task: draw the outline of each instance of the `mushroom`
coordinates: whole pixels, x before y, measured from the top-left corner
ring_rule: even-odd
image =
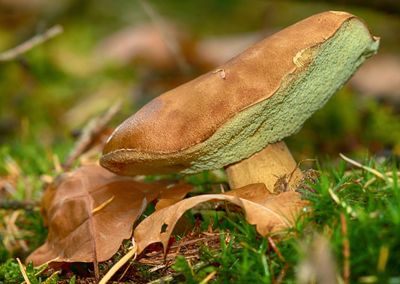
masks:
[[[300,130],[304,122],[318,109],[343,85],[363,62],[367,58],[377,52],[380,38],[373,37],[362,20],[345,12],[329,11],[312,16],[274,34],[251,47],[216,70],[212,71],[161,95],[150,102],[120,125],[111,136],[106,144],[100,161],[101,165],[118,174],[125,175],[176,173],[190,174],[225,167],[231,189],[249,184],[263,182],[271,192],[283,181],[285,188],[294,189],[302,178],[302,174],[288,149],[282,140]]]

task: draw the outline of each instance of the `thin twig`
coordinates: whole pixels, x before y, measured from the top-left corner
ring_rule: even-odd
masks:
[[[163,264],[156,266],[153,267],[148,270],[149,273],[153,273],[161,269],[169,267],[167,266],[168,262],[167,264]]]
[[[21,210],[18,210],[14,211],[9,215],[4,216],[5,232],[3,232],[3,243],[7,250],[11,251],[15,250],[15,246],[21,249],[25,252],[29,250],[28,246],[26,242],[21,236],[22,236],[21,231],[17,225],[16,224],[18,218],[22,212]]]
[[[377,180],[374,176],[373,178],[372,178],[366,182],[363,186],[363,190],[365,190],[367,188],[373,183]]]
[[[277,279],[273,279],[272,283],[277,284],[281,283],[283,280],[289,267],[289,266],[284,257],[276,245],[274,241],[271,237],[268,237],[268,242],[273,250],[281,261],[285,264],[283,268],[280,272]]]
[[[173,278],[182,274],[174,272],[166,276],[161,277],[161,278],[148,282],[147,284],[159,284],[168,283],[175,279]],[[209,264],[209,263],[201,261],[197,263],[191,268],[194,270],[198,270],[204,267]]]
[[[53,157],[53,163],[55,171],[57,174],[61,174],[63,171],[60,161],[59,156],[57,154],[53,154],[52,159]]]
[[[288,267],[289,269],[289,264],[287,263],[286,262],[284,266],[281,270],[277,278],[276,279],[274,284],[278,284],[282,283],[287,273]]]
[[[393,179],[389,178],[380,172],[374,169],[367,166],[363,165],[360,163],[347,157],[341,153],[339,155],[342,159],[351,164],[355,166],[365,170],[373,174],[379,178],[384,180],[390,181],[388,182],[393,183]]]
[[[40,205],[39,204],[38,202],[30,201],[9,200],[0,200],[0,209],[10,209],[17,210],[15,209],[31,210],[36,207]]]
[[[302,163],[311,161],[314,162],[317,160],[315,159],[304,159],[300,161],[299,161],[292,171],[286,179],[287,180],[286,185],[285,191],[289,188],[287,188],[289,185],[290,183],[291,185],[292,179],[297,170],[299,170],[301,172],[302,176],[301,182],[305,180],[304,172],[301,170],[300,166]],[[299,186],[298,184],[297,187]]]
[[[179,273],[172,273],[166,276],[164,276],[158,279],[148,282],[147,284],[160,284],[169,283],[173,280],[175,279],[173,278],[179,275]]]
[[[162,36],[164,41],[167,46],[182,72],[188,74],[190,73],[191,69],[184,56],[181,48],[176,38],[170,34],[166,28],[167,25],[161,15],[159,15],[155,9],[145,0],[139,0],[139,3],[142,7],[144,11],[149,17],[153,22],[155,26],[160,32]]]
[[[386,172],[385,175],[390,177],[394,175],[393,174],[393,172]],[[400,171],[394,173],[394,174],[398,176],[399,178],[400,176]]]
[[[132,260],[130,263],[129,261],[129,263],[122,274],[121,275],[118,280],[118,282],[121,282],[122,278],[123,279],[130,268],[133,262]]]
[[[377,268],[378,272],[383,273],[385,270],[389,256],[389,247],[386,245],[382,245],[380,248],[378,260],[378,263]]]
[[[104,208],[114,200],[115,196],[113,194],[113,196],[98,206],[92,210],[92,213],[93,215]]]
[[[136,258],[137,248],[136,244],[137,243],[133,242],[133,248],[126,254],[116,263],[115,263],[102,279],[100,280],[99,284],[106,284],[122,266],[126,264],[132,257]]]
[[[52,273],[43,283],[43,284],[47,284],[54,283],[55,277],[56,275],[60,274],[61,271],[56,271]]]
[[[15,47],[4,52],[0,53],[0,62],[10,61],[33,48],[54,37],[62,33],[63,29],[61,25],[57,25],[52,27],[47,30],[42,34],[36,35],[30,39]]]
[[[347,224],[345,216],[342,212],[340,215],[341,227],[341,231],[343,239],[343,251],[342,249],[343,257],[343,283],[346,284],[350,283],[350,245],[349,241],[348,236]]]
[[[218,271],[214,271],[212,272],[205,277],[200,283],[201,284],[206,284],[214,277],[217,272]]]
[[[334,201],[336,203],[339,205],[341,205],[345,210],[346,208],[346,212],[354,218],[358,217],[357,216],[357,213],[353,210],[351,206],[348,205],[345,201],[341,201],[339,197],[332,189],[333,188],[328,188],[328,191],[331,197]]]
[[[16,258],[17,261],[20,269],[20,271],[24,279],[27,284],[31,284],[30,280],[29,279],[24,266],[21,262],[19,258]]]
[[[36,277],[40,276],[43,272],[47,270],[50,263],[57,261],[59,257],[54,258],[38,266],[34,267],[37,271],[38,270],[34,275]],[[46,281],[49,280],[50,278],[50,281],[52,276],[53,278],[53,275],[60,273],[60,271],[56,271],[49,277],[48,277]],[[20,284],[27,284],[26,281],[24,281]],[[44,282],[46,283],[48,282]]]
[[[87,151],[90,146],[95,139],[103,132],[109,122],[119,111],[121,109],[122,103],[121,101],[117,101],[114,105],[109,108],[106,113],[93,119],[87,124],[83,130],[79,140],[75,144],[73,149],[68,156],[63,166],[65,170],[69,169],[77,158],[86,151]]]
[[[286,262],[285,258],[283,256],[277,247],[275,243],[271,237],[268,237],[268,243],[269,243],[271,247],[277,255],[279,259],[283,262]]]

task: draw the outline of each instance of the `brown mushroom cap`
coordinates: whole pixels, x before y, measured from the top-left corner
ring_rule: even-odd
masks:
[[[216,70],[203,75],[154,99],[120,125],[110,138],[104,149],[101,164],[112,171],[126,175],[177,172],[192,173],[207,169],[219,168],[228,164],[247,158],[267,145],[279,141],[300,129],[303,123],[316,109],[320,108],[337,89],[342,86],[365,59],[376,52],[378,45],[378,39],[372,37],[364,23],[354,16],[344,12],[334,12],[330,11],[312,16],[276,33],[251,47]]]

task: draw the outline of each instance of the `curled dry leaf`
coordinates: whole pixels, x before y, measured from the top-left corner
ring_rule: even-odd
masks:
[[[225,193],[226,194],[224,195],[235,196],[239,198],[243,198],[259,204],[265,204],[265,202],[273,196],[274,196],[267,188],[264,183],[255,183],[257,184],[253,184],[246,186],[242,187],[231,190]]]
[[[220,200],[221,201],[228,201],[240,207],[244,210],[247,221],[251,224],[256,225],[257,232],[264,236],[270,233],[292,226],[296,218],[299,214],[301,210],[307,203],[302,200],[299,193],[290,191],[275,195],[270,194],[264,184],[253,184],[234,190],[227,194],[213,194],[203,195],[185,199],[170,206],[157,211],[141,222],[134,231],[134,238],[137,244],[139,254],[149,245],[154,243],[161,242],[166,252],[168,242],[175,226],[180,217],[188,210],[203,202]]]
[[[350,81],[351,85],[363,93],[363,94],[379,98],[384,98],[396,103],[400,103],[400,56],[393,54],[388,54],[384,55],[379,55],[366,62],[354,76]]]
[[[92,165],[79,168],[73,172],[64,174],[46,190],[42,204],[42,209],[46,223],[50,229],[46,242],[29,256],[27,260],[37,265],[56,259],[57,262],[90,262],[107,260],[115,254],[123,241],[131,236],[133,224],[146,208],[147,204],[158,197],[162,191],[166,190],[168,184],[162,183],[147,184],[136,181],[129,177],[122,177],[109,172],[98,165]],[[178,193],[180,187],[189,187],[186,185],[177,185]],[[174,188],[169,187],[168,192],[173,192]]]
[[[265,37],[264,33],[259,32],[257,33],[239,34],[223,37],[222,36],[206,38],[198,42],[196,46],[196,52],[198,57],[202,60],[209,63],[213,66],[218,66],[223,64],[230,59],[238,54],[242,52],[255,43],[259,41]]]
[[[97,60],[101,63],[110,62],[125,64],[129,63],[134,60],[137,60],[156,68],[167,68],[175,64],[174,59],[162,33],[155,25],[145,24],[141,25],[128,27],[113,34],[102,41],[99,45],[96,51]],[[172,24],[168,24],[163,28],[167,31],[168,35],[174,38],[179,42],[182,36]]]
[[[155,207],[156,210],[160,210],[164,208],[172,205],[178,202],[184,198],[188,192],[190,192],[192,188],[193,187],[189,185],[184,183],[180,183],[180,184],[172,186],[168,186],[163,189],[160,194],[159,199]]]

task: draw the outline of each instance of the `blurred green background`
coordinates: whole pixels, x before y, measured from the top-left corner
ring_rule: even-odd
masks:
[[[89,119],[107,110],[117,100],[123,100],[123,109],[112,121],[115,126],[152,98],[157,95],[214,68],[261,38],[308,16],[325,10],[344,10],[358,15],[367,22],[373,34],[381,36],[381,46],[379,54],[365,64],[342,90],[306,124],[303,130],[287,141],[297,159],[337,157],[339,152],[363,155],[376,154],[381,156],[400,155],[400,1],[375,1],[371,0],[303,1],[217,0],[187,1],[136,1],[118,0],[114,1],[38,0],[0,0],[0,52],[10,49],[55,25],[61,25],[64,30],[62,34],[38,46],[10,61],[0,63],[0,157],[3,161],[9,157],[16,159],[27,172],[32,168],[41,173],[48,171],[45,160],[51,160],[55,152],[63,160]],[[6,173],[4,166],[0,166],[0,171]]]
[[[381,37],[381,46],[378,54],[366,62],[349,82],[319,111],[306,123],[301,131],[286,141],[298,161],[317,158],[326,169],[338,163],[340,152],[362,161],[368,161],[369,156],[378,157],[367,164],[373,167],[382,165],[382,173],[391,170],[393,163],[380,163],[386,159],[400,161],[400,0],[273,1],[251,0],[141,0],[88,1],[68,0],[0,0],[0,58],[3,53],[56,25],[62,26],[64,32],[11,60],[0,62],[0,238],[0,263],[12,256],[23,257],[43,242],[46,235],[39,213],[38,202],[46,185],[63,170],[59,165],[64,162],[90,120],[102,114],[118,101],[122,101],[123,108],[112,120],[106,134],[152,98],[216,67],[263,37],[313,14],[328,10],[342,10],[350,12],[365,20],[373,34]],[[379,249],[386,248],[390,255],[387,275],[396,276],[398,238],[393,233],[399,225],[398,190],[378,182],[366,191],[366,183],[371,183],[371,174],[345,173],[345,164],[341,163],[338,170],[322,171],[323,177],[316,185],[318,194],[314,199],[315,220],[331,241],[336,255],[340,260],[341,250],[340,228],[337,223],[338,217],[346,209],[333,202],[329,192],[331,185],[338,195],[360,212],[360,219],[349,218],[351,241],[354,278],[375,273],[375,260],[381,259]],[[288,245],[284,251],[293,264],[302,257]],[[205,172],[204,176],[190,177],[193,184],[206,184],[211,179]],[[11,270],[6,266],[1,266],[0,275]],[[99,147],[94,150],[94,159],[100,155]],[[304,228],[305,235],[310,238],[309,229]],[[232,254],[232,260],[235,264],[238,258]],[[16,210],[16,206],[22,206],[25,210]],[[264,254],[261,248],[258,253]]]

